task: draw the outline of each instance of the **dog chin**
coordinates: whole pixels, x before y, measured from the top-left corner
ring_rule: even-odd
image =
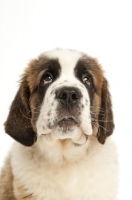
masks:
[[[45,139],[46,139],[50,142],[54,142],[58,140],[62,140],[71,139],[74,144],[81,145],[85,144],[88,138],[88,135],[85,134],[82,129],[83,126],[79,127],[81,126],[72,126],[64,127],[66,126],[62,127],[58,126],[57,127],[51,130],[51,128],[49,132],[50,133],[44,134],[41,135],[45,135]],[[89,134],[90,135],[91,135],[90,131]]]

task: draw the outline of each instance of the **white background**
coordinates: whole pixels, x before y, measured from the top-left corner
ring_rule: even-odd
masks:
[[[119,200],[132,200],[132,127],[131,129],[132,121],[132,1],[126,0],[79,0],[27,0],[0,0],[0,168],[3,164],[3,161],[12,143],[12,139],[4,133],[3,124],[7,117],[9,106],[18,88],[20,76],[29,61],[45,51],[58,47],[75,49],[83,51],[92,56],[97,57],[106,72],[106,76],[110,83],[110,90],[112,94],[113,106],[116,128],[113,137],[117,144],[119,153],[120,173]]]

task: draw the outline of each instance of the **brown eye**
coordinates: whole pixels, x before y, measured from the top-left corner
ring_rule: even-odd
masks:
[[[45,73],[47,74],[44,74],[42,81],[42,85],[45,85],[51,83],[53,80],[53,78],[51,74],[49,73]]]
[[[91,86],[91,77],[90,76],[85,74],[85,75],[82,76],[82,79],[83,83],[89,86]]]

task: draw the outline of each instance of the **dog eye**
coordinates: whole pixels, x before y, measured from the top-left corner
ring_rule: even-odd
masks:
[[[53,80],[53,78],[51,74],[49,73],[45,73],[47,74],[44,74],[42,82],[43,86],[44,85],[51,83]]]
[[[82,79],[83,83],[89,86],[91,86],[91,77],[90,76],[85,74],[85,75],[82,76]]]

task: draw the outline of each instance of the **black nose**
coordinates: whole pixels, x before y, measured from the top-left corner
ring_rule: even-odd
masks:
[[[77,88],[71,87],[64,87],[62,88],[58,90],[57,90],[56,94],[56,98],[63,104],[67,106],[70,105],[72,105],[78,102],[81,97],[81,93],[80,92]]]

